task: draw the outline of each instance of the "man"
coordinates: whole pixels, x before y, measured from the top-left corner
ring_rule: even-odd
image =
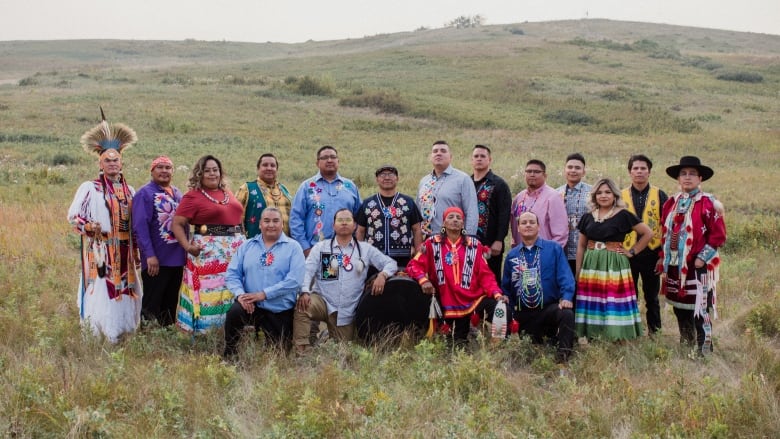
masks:
[[[566,246],[569,235],[569,229],[566,210],[563,199],[553,188],[546,184],[546,165],[540,160],[532,159],[527,162],[524,173],[527,188],[519,193],[513,201],[511,210],[512,214],[511,224],[512,230],[512,243],[513,247],[521,242],[521,237],[516,225],[521,213],[532,212],[536,214],[539,227],[539,237],[557,242],[562,248]]]
[[[503,293],[509,297],[512,314],[519,324],[520,331],[530,335],[534,343],[543,343],[545,336],[557,342],[557,350],[556,361],[565,363],[571,354],[574,340],[574,320],[573,299],[575,291],[574,277],[569,268],[562,247],[555,242],[539,238],[539,223],[536,214],[530,211],[521,213],[518,218],[517,230],[521,239],[517,246],[510,250],[505,261],[502,283]]]
[[[379,192],[364,200],[358,211],[356,240],[371,243],[384,254],[389,256],[395,260],[399,268],[405,267],[411,258],[420,248],[422,241],[421,224],[421,216],[413,198],[398,192],[396,188],[399,179],[397,167],[389,165],[383,165],[375,171],[376,181],[379,188]]]
[[[498,284],[501,280],[501,267],[504,249],[504,240],[509,231],[510,212],[512,200],[511,192],[506,182],[500,177],[494,174],[491,169],[492,159],[490,147],[478,144],[472,149],[471,163],[473,172],[471,176],[476,190],[478,207],[478,222],[476,235],[482,244],[490,248],[488,264],[495,277]]]
[[[78,303],[82,325],[88,325],[95,335],[103,334],[111,343],[117,343],[121,335],[135,331],[139,323],[143,295],[135,265],[139,258],[131,231],[131,207],[134,190],[127,183],[122,174],[122,151],[137,140],[135,131],[121,123],[109,126],[101,110],[102,122],[84,134],[80,140],[84,149],[99,156],[100,175],[96,179],[81,184],[68,211],[68,221],[81,236],[81,267]]]
[[[277,181],[278,161],[272,153],[266,153],[261,155],[257,162],[256,168],[258,177],[256,181],[246,182],[236,192],[235,197],[244,206],[244,229],[249,240],[260,232],[259,220],[263,210],[267,207],[276,207],[282,214],[284,233],[289,236],[289,217],[291,205],[291,197],[287,188]]]
[[[290,216],[290,231],[292,238],[298,242],[307,257],[314,244],[331,236],[333,232],[333,225],[332,218],[339,209],[345,208],[356,214],[361,203],[361,199],[357,187],[352,180],[342,177],[338,172],[339,160],[336,148],[327,145],[320,148],[317,152],[317,165],[320,171],[312,177],[301,183],[295,196]]]
[[[182,192],[172,184],[174,169],[172,161],[167,156],[159,156],[151,162],[151,181],[139,189],[133,198],[132,209],[132,226],[140,250],[142,271],[142,279],[145,292],[142,302],[142,315],[145,320],[156,320],[162,327],[174,324],[183,272],[183,268],[186,263],[186,252],[178,243],[171,229],[173,215],[182,198]]]
[[[668,198],[667,194],[655,186],[649,184],[649,179],[653,163],[647,156],[640,154],[630,156],[628,163],[628,169],[632,185],[622,191],[622,198],[627,206],[627,210],[635,214],[652,230],[653,236],[646,248],[629,259],[637,297],[639,301],[639,279],[641,275],[646,309],[646,318],[650,334],[654,334],[661,329],[661,319],[659,299],[660,278],[656,271],[656,264],[660,256],[662,233],[662,209]],[[637,241],[637,234],[633,232],[626,236],[624,243],[624,248],[631,249]]]
[[[451,166],[452,154],[446,141],[438,140],[433,144],[430,159],[433,166],[433,171],[421,179],[418,186],[417,203],[423,218],[422,227],[423,238],[426,238],[440,233],[442,225],[441,213],[448,207],[460,207],[468,219],[465,228],[467,234],[474,235],[477,231],[478,216],[476,192],[473,187],[473,183],[467,174]]]
[[[397,272],[397,264],[393,259],[383,254],[375,247],[365,242],[354,241],[353,236],[356,227],[351,210],[344,208],[337,211],[333,219],[335,234],[333,238],[317,243],[312,249],[306,261],[303,288],[298,300],[294,317],[294,343],[299,351],[304,351],[310,344],[310,329],[313,321],[322,321],[326,322],[330,336],[338,340],[348,341],[354,339],[355,327],[353,322],[355,310],[362,294],[367,276],[367,265],[375,266],[380,272],[376,277],[371,287],[372,294],[382,294],[386,279]]]
[[[576,267],[576,255],[579,238],[579,233],[577,226],[582,216],[589,212],[588,203],[588,198],[592,186],[582,181],[586,173],[585,163],[585,159],[583,155],[579,153],[574,153],[567,156],[564,168],[565,184],[556,189],[563,199],[567,213],[568,223],[568,237],[565,249],[567,260],[573,274],[575,273]]]
[[[223,356],[228,358],[236,355],[243,328],[250,323],[258,331],[263,330],[267,344],[273,344],[288,350],[292,345],[293,314],[298,292],[302,286],[305,267],[305,258],[299,244],[283,233],[283,218],[281,210],[275,207],[269,207],[263,210],[260,219],[260,234],[244,242],[231,260],[225,278],[226,285],[237,298],[227,313],[225,324],[225,348]]]
[[[714,170],[702,164],[699,158],[694,156],[683,156],[678,165],[668,167],[665,172],[679,183],[681,191],[668,200],[663,209],[664,217],[664,231],[662,249],[658,270],[665,272],[664,291],[667,302],[673,306],[679,329],[682,343],[695,345],[698,353],[704,355],[712,353],[712,320],[718,314],[714,312],[716,284],[718,280],[721,260],[719,250],[725,243],[727,238],[723,205],[712,195],[701,191],[701,183],[714,176]]]

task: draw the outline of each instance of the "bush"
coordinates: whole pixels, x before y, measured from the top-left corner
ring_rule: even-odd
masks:
[[[79,159],[69,154],[65,153],[56,153],[50,161],[51,165],[55,166],[64,165],[74,165],[79,163]]]
[[[293,89],[299,94],[306,96],[331,96],[333,87],[307,75],[297,80],[294,84]]]
[[[767,337],[775,337],[780,335],[780,308],[776,300],[769,303],[761,304],[753,308],[748,314],[746,322],[746,327],[755,333]]]
[[[507,29],[508,31],[509,32],[514,35],[525,35],[523,30],[520,28],[512,27]]]
[[[715,62],[708,58],[704,57],[692,57],[685,60],[682,64],[688,66],[699,68],[712,71],[721,68],[723,65],[719,63]]]
[[[610,50],[629,51],[634,50],[632,46],[626,43],[619,43],[608,39],[604,39],[597,41],[588,40],[578,37],[573,40],[566,41],[567,43],[583,47],[588,47],[601,48]]]
[[[159,132],[166,133],[189,133],[194,131],[194,125],[186,122],[182,123],[178,123],[172,120],[165,118],[161,117],[157,117],[152,125],[153,129]]]
[[[0,133],[0,143],[4,142],[23,143],[33,143],[38,144],[45,143],[49,143],[57,141],[57,138],[49,136],[40,135],[36,134],[6,134]]]
[[[546,121],[568,125],[581,125],[585,126],[599,123],[596,119],[586,114],[576,110],[565,109],[546,113],[543,117]]]
[[[716,77],[717,79],[722,80],[739,82],[750,83],[759,83],[763,81],[763,77],[760,73],[741,71],[737,71],[735,72],[725,72],[719,73]]]
[[[39,84],[39,82],[37,78],[31,76],[22,79],[18,81],[18,85],[21,87],[30,86],[34,86]]]
[[[193,80],[188,76],[179,74],[170,76],[172,75],[167,76],[162,79],[161,83],[165,85],[177,85],[188,86],[193,84]]]
[[[395,114],[403,114],[408,111],[408,107],[401,97],[400,92],[396,91],[390,92],[381,90],[369,92],[362,90],[353,95],[340,99],[339,105],[350,107],[368,107],[377,109],[381,112]]]
[[[634,93],[627,88],[623,87],[618,87],[616,88],[610,89],[602,91],[599,95],[603,98],[609,101],[622,101],[634,96]]]
[[[724,250],[728,252],[734,252],[742,250],[749,250],[759,248],[765,248],[777,252],[780,247],[780,218],[772,214],[755,216],[750,222],[738,224],[730,228],[728,238],[724,246]],[[728,216],[728,205],[726,213]]]

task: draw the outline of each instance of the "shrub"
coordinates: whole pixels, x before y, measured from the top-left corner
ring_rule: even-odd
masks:
[[[514,27],[512,27],[507,29],[508,31],[509,32],[514,35],[525,35],[523,30],[520,28]]]
[[[739,82],[750,83],[759,83],[763,81],[763,77],[760,73],[741,71],[733,71],[731,72],[725,72],[719,73],[716,77],[717,79],[722,80]]]
[[[193,80],[188,76],[179,74],[177,75],[168,75],[162,79],[161,83],[165,85],[178,85],[187,86],[193,84]]]
[[[332,94],[332,87],[329,85],[307,75],[297,80],[294,85],[294,91],[301,95],[308,96],[314,95],[315,96],[328,96]]]
[[[194,131],[194,125],[186,122],[178,123],[172,120],[162,117],[157,117],[152,125],[153,129],[159,132],[166,133],[189,133]]]
[[[389,92],[380,90],[369,92],[362,90],[353,95],[340,99],[339,105],[350,107],[371,107],[385,113],[402,114],[408,112],[408,107],[401,97],[400,92],[396,91]]]
[[[706,122],[717,122],[722,120],[721,116],[717,114],[707,113],[708,114],[703,114],[696,116],[695,120]]]
[[[623,87],[618,87],[611,89],[605,90],[600,93],[601,97],[609,101],[620,101],[625,100],[634,95],[632,91],[627,88]]]
[[[569,125],[581,125],[585,126],[599,123],[596,119],[580,111],[568,109],[564,109],[546,113],[543,117],[546,121]]]
[[[79,159],[69,154],[65,153],[56,153],[50,161],[51,165],[55,166],[64,165],[74,165],[79,163]]]
[[[780,307],[776,300],[769,303],[760,304],[752,309],[747,316],[746,327],[755,333],[767,337],[775,337],[780,335]]]
[[[780,218],[772,214],[755,216],[750,222],[739,224],[730,228],[728,238],[724,247],[725,251],[730,252],[760,248],[765,248],[777,252],[779,247],[780,237]],[[726,206],[726,215],[728,216],[728,206]]]
[[[639,51],[646,51],[650,52],[655,51],[660,49],[660,45],[656,42],[648,39],[644,39],[636,41],[632,44],[632,48]]]
[[[723,65],[719,63],[715,62],[708,58],[704,57],[690,57],[685,60],[682,64],[688,66],[699,68],[712,71],[722,67]]]
[[[342,127],[344,130],[348,130],[372,132],[403,131],[411,130],[410,126],[406,124],[400,124],[395,121],[380,121],[356,119],[345,123]]]
[[[608,39],[604,39],[597,41],[588,40],[578,37],[573,40],[566,41],[567,43],[579,46],[586,47],[602,48],[610,50],[629,51],[634,50],[632,46],[627,43],[621,43],[613,41]]]
[[[21,87],[38,85],[39,83],[38,79],[32,76],[21,79],[21,80],[18,81],[18,85]]]
[[[6,134],[0,133],[0,143],[4,142],[25,143],[33,143],[37,144],[46,143],[50,143],[58,140],[54,137],[35,134]]]
[[[462,15],[451,21],[446,24],[447,27],[453,27],[457,29],[468,28],[473,28],[481,26],[484,23],[485,19],[484,17],[480,15],[468,16]]]

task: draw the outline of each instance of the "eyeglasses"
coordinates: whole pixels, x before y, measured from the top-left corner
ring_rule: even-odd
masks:
[[[541,174],[545,172],[543,170],[533,169],[528,169],[524,171],[526,172],[524,173],[529,174]]]
[[[335,221],[335,223],[344,224],[349,224],[353,222],[354,220],[351,218],[336,218]]]
[[[383,172],[377,175],[377,176],[381,178],[389,178],[396,177],[396,174],[392,172]]]
[[[325,155],[323,156],[318,157],[318,160],[324,160],[322,161],[331,160],[337,160],[339,156],[335,155]]]

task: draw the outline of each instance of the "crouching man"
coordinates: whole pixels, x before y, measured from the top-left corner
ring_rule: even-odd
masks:
[[[278,208],[269,207],[262,211],[260,222],[260,233],[242,244],[231,261],[226,274],[226,285],[237,298],[226,315],[225,328],[225,344],[224,357],[231,357],[237,355],[237,348],[244,326],[252,324],[258,331],[263,330],[267,344],[281,347],[288,351],[292,346],[293,314],[297,295],[303,283],[305,260],[300,244],[283,233],[282,213]]]
[[[330,336],[338,340],[348,341],[353,339],[355,334],[354,315],[366,282],[369,265],[380,270],[372,286],[372,294],[382,294],[385,281],[397,272],[397,263],[367,242],[358,242],[353,238],[356,226],[351,209],[339,209],[334,216],[334,237],[315,244],[306,260],[302,291],[298,299],[294,319],[294,343],[299,351],[304,351],[310,344],[309,336],[312,321],[326,322]]]
[[[505,262],[502,283],[502,289],[505,295],[509,297],[513,317],[519,324],[520,334],[525,333],[529,335],[534,343],[543,343],[545,338],[557,345],[556,362],[565,363],[571,354],[574,338],[574,320],[573,299],[575,291],[575,285],[573,276],[562,248],[557,242],[539,238],[539,225],[537,215],[531,212],[524,212],[517,219],[517,230],[522,240],[508,254]]]

